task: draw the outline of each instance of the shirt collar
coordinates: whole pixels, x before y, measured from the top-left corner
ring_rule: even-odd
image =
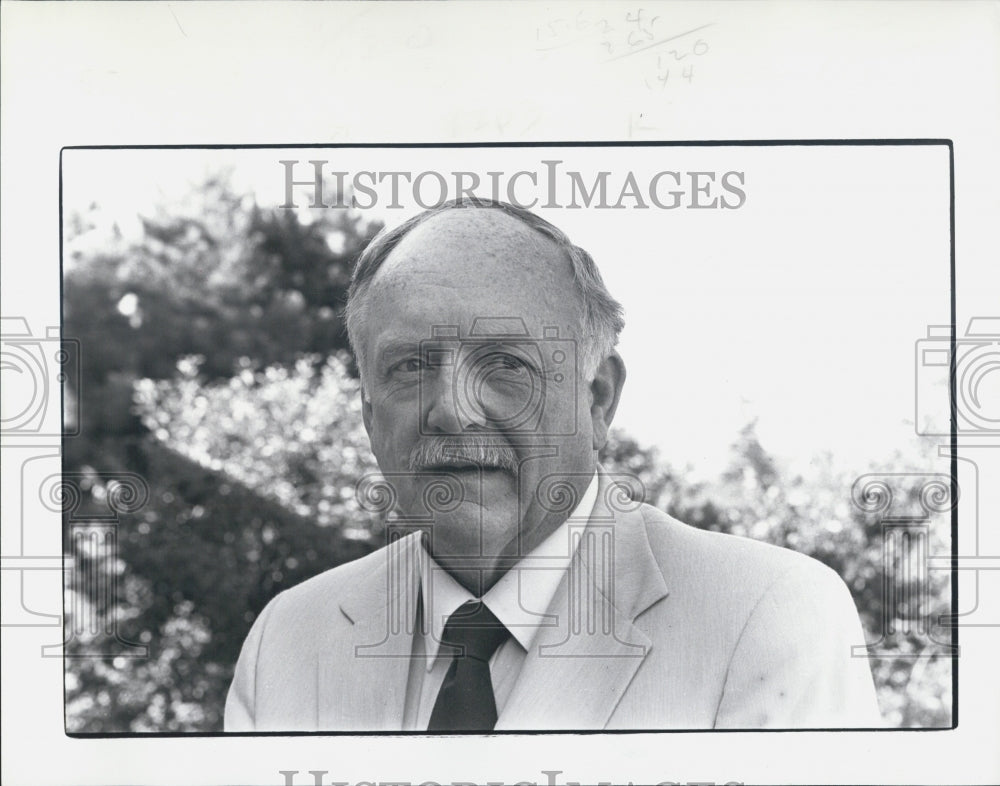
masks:
[[[567,571],[575,549],[570,539],[569,524],[587,524],[597,500],[598,480],[596,472],[577,505],[565,521],[539,545],[499,579],[482,598],[486,605],[525,650],[529,650],[539,629],[546,621],[544,616],[563,576]],[[423,612],[428,671],[432,668],[438,652],[446,621],[462,604],[476,598],[462,586],[422,548],[419,562]]]

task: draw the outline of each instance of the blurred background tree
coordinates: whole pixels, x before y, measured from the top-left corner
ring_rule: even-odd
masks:
[[[117,560],[95,560],[83,552],[72,555],[78,565],[117,580],[118,591],[106,599],[92,595],[75,574],[67,610],[103,603],[100,613],[117,620],[121,638],[149,646],[149,658],[67,659],[67,719],[70,732],[219,731],[225,695],[239,648],[256,615],[278,591],[378,547],[381,523],[359,507],[353,490],[360,477],[377,470],[361,422],[356,369],[348,352],[342,311],[355,259],[378,228],[346,210],[328,211],[308,222],[294,210],[262,209],[219,177],[192,191],[189,200],[142,219],[141,238],[127,241],[114,227],[97,237],[95,215],[67,216],[64,297],[64,335],[81,340],[80,435],[64,441],[64,470],[84,477],[85,505],[98,509],[115,473],[134,472],[148,479],[149,503],[119,520]],[[855,474],[840,470],[830,455],[816,455],[806,476],[794,473],[767,453],[751,423],[735,438],[730,467],[715,480],[700,481],[617,429],[600,457],[606,467],[641,479],[646,501],[695,526],[764,540],[814,556],[839,572],[851,589],[870,642],[878,639],[887,621],[902,623],[948,611],[948,576],[931,573],[926,607],[885,606],[883,536],[878,517],[850,503]],[[890,655],[871,661],[883,712],[890,726],[942,726],[950,724],[950,661],[916,633],[894,638]],[[947,516],[931,519],[932,553],[947,553]],[[898,472],[915,458],[900,453],[869,469]],[[83,635],[71,642],[69,655],[84,653],[90,642]],[[914,482],[900,491],[916,506],[920,492]]]
[[[296,211],[259,208],[252,198],[234,193],[223,174],[192,190],[186,201],[142,218],[140,237],[127,240],[117,226],[102,227],[100,206],[67,217],[64,280],[64,334],[81,342],[81,387],[76,393],[79,435],[64,441],[63,470],[81,478],[87,497],[78,516],[101,509],[109,478],[128,471],[148,479],[150,502],[138,513],[122,516],[118,528],[119,563],[87,564],[87,554],[76,554],[75,583],[89,570],[119,574],[117,607],[96,610],[118,621],[120,637],[150,646],[149,660],[79,658],[91,642],[78,636],[68,651],[68,728],[73,731],[221,729],[222,701],[242,639],[260,608],[280,589],[371,550],[368,530],[345,531],[332,477],[342,480],[370,460],[366,448],[349,460],[350,445],[360,445],[347,337],[341,312],[357,255],[381,227],[346,211],[330,211],[306,224]],[[218,427],[230,430],[241,445],[220,446],[199,431],[200,443],[181,436],[182,451],[162,435],[179,436],[162,424],[163,412],[144,422],[138,403],[159,401],[157,385],[178,385],[178,406],[197,412],[206,400],[197,391],[218,382],[235,397]],[[303,456],[288,441],[295,432],[307,441],[316,437],[312,427],[346,448],[340,454]],[[269,381],[286,380],[278,399],[246,400],[265,366]],[[248,461],[229,461],[224,471],[200,461],[208,448]],[[275,473],[249,461],[268,463],[275,444],[291,459]],[[285,411],[281,433],[267,434],[253,425],[275,426],[266,407]],[[326,403],[333,418],[317,422],[314,416]],[[295,500],[288,489],[304,490]]]

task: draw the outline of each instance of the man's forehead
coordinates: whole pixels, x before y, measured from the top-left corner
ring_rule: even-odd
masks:
[[[455,208],[432,216],[408,232],[386,258],[375,278],[388,277],[400,272],[424,273],[449,272],[481,277],[489,281],[494,275],[531,274],[530,278],[560,276],[570,272],[568,256],[555,241],[500,210],[488,208]]]
[[[499,210],[461,208],[435,215],[410,231],[392,251],[372,280],[369,297],[370,307],[377,310],[376,345],[383,347],[399,342],[433,339],[436,327],[453,326],[459,339],[516,334],[541,339],[544,327],[557,326],[562,335],[576,334],[582,321],[582,303],[575,295],[570,258],[559,244]]]

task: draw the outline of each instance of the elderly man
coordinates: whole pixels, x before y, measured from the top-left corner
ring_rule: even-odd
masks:
[[[468,200],[432,209],[377,237],[360,257],[348,302],[348,329],[361,371],[364,422],[386,486],[367,490],[387,502],[389,546],[284,591],[264,609],[244,644],[226,706],[226,730],[464,731],[610,729],[872,727],[880,719],[868,662],[851,655],[865,641],[852,600],[840,578],[815,560],[770,545],[694,529],[629,498],[630,479],[612,476],[597,464],[623,388],[626,367],[614,348],[623,323],[621,306],[610,296],[591,258],[554,226],[525,210],[502,203]]]

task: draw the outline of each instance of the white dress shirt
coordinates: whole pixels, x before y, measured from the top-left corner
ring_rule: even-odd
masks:
[[[596,472],[583,496],[568,518],[537,547],[500,578],[483,597],[483,602],[511,634],[490,659],[490,671],[498,715],[502,713],[525,658],[540,627],[555,623],[546,617],[546,612],[573,556],[569,524],[582,525],[588,523],[597,498],[598,480]],[[439,692],[451,662],[449,654],[439,655],[441,639],[447,618],[463,604],[476,599],[422,548],[418,561],[420,576],[420,594],[407,687],[404,723],[405,730],[426,730]]]

